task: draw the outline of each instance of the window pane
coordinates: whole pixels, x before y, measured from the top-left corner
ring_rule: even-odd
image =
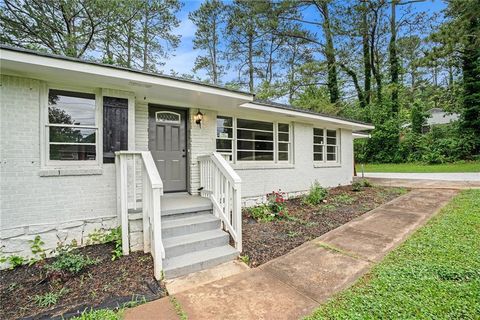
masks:
[[[314,136],[314,143],[317,144],[323,144],[323,137],[320,137]]]
[[[96,160],[96,145],[62,145],[50,144],[50,160],[70,160],[74,161],[85,160]]]
[[[96,141],[95,129],[85,129],[66,127],[49,127],[49,134],[50,142],[57,142],[80,143],[95,143]]]
[[[217,127],[232,127],[233,122],[231,117],[217,116]]]
[[[273,144],[272,142],[252,141],[248,141],[238,140],[237,143],[237,148],[240,150],[272,150],[273,152]]]
[[[286,143],[279,143],[278,146],[278,150],[281,151],[288,151],[288,145],[290,144]]]
[[[331,145],[335,145],[336,143],[336,138],[333,138],[327,137],[327,144]]]
[[[242,161],[249,161],[254,160],[253,153],[254,152],[238,151],[237,154],[237,160]]]
[[[315,128],[314,129],[314,135],[324,136],[323,135],[323,129]]]
[[[336,153],[336,147],[334,146],[327,146],[327,153]]]
[[[336,130],[327,130],[327,137],[336,137]]]
[[[237,130],[237,138],[240,139],[259,140],[273,141],[273,133],[269,132],[259,132],[244,130]]]
[[[314,152],[321,152],[319,153],[323,152],[323,146],[321,145],[314,145]]]
[[[278,140],[281,141],[289,141],[289,134],[287,133],[279,133],[278,136]]]
[[[218,127],[217,128],[217,138],[232,138],[233,136],[233,130],[232,128]]]
[[[93,94],[70,92],[58,90],[50,90],[48,98],[49,108],[49,123],[95,126],[95,95]]]
[[[314,161],[323,161],[323,154],[321,153],[314,153]]]
[[[217,150],[221,149],[224,150],[231,150],[232,148],[232,140],[218,139],[217,138],[216,145]]]
[[[114,153],[115,151],[128,150],[128,99],[109,97],[103,97],[103,163],[114,163],[115,158]]]
[[[327,161],[335,161],[336,159],[336,154],[327,154]]]
[[[260,121],[251,120],[237,119],[237,126],[238,128],[242,128],[258,130],[273,131],[273,123]]]
[[[260,161],[273,161],[273,153],[269,152],[270,153],[264,152],[255,152],[255,160]]]
[[[279,152],[278,157],[279,161],[288,161],[288,152]]]
[[[281,132],[289,132],[289,126],[290,125],[286,124],[279,123],[278,126],[278,131]]]

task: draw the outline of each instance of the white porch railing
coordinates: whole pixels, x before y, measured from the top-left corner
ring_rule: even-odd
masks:
[[[239,252],[242,252],[242,224],[241,201],[241,179],[226,160],[218,153],[214,152],[213,154],[198,157],[200,172],[200,176],[201,196],[211,199],[213,206],[213,211],[215,215],[221,219],[225,228],[230,234],[235,242],[235,246]]]
[[[163,184],[150,151],[119,151],[114,153],[116,158],[117,196],[117,207],[118,215],[121,219],[122,241],[122,250],[124,255],[128,255],[130,250],[129,241],[129,228],[128,209],[137,209],[138,204],[137,199],[137,160],[141,159],[141,185],[143,224],[143,232],[144,252],[152,254],[154,262],[154,274],[156,279],[160,279],[162,272],[162,261],[165,257],[165,252],[162,241],[161,218],[161,197],[163,194]]]

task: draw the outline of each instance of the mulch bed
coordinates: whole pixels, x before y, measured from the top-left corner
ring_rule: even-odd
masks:
[[[250,267],[256,267],[284,254],[304,243],[340,226],[380,205],[390,201],[402,194],[402,190],[398,188],[378,187],[363,188],[362,191],[352,191],[352,186],[341,186],[330,189],[326,201],[316,206],[305,205],[302,198],[290,199],[286,201],[289,215],[295,219],[291,220],[278,220],[271,222],[258,222],[250,217],[246,209],[243,213],[243,255],[248,257]]]
[[[45,265],[50,263],[56,258],[50,258],[30,266],[25,265],[12,270],[0,270],[0,319],[57,319],[67,318],[77,315],[86,309],[95,308],[115,308],[132,301],[148,301],[162,297],[166,295],[164,285],[153,278],[153,261],[151,255],[140,252],[135,252],[112,261],[113,244],[108,243],[88,246],[74,250],[92,259],[98,259],[98,263],[87,267],[78,274],[60,278],[47,277]],[[63,288],[67,290],[54,306],[42,308],[35,303],[34,299],[35,295],[43,295],[49,292],[57,292]]]

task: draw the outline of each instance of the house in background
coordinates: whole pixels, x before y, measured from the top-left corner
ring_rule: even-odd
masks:
[[[132,250],[151,252],[155,263],[155,276],[175,277],[235,258],[242,249],[241,208],[263,201],[266,193],[279,189],[293,196],[305,192],[316,179],[325,187],[350,184],[353,176],[353,131],[374,129],[370,124],[320,114],[273,103],[256,101],[252,94],[177,78],[7,47],[1,47],[1,80],[0,181],[1,201],[0,236],[3,255],[31,255],[29,241],[39,234],[47,249],[54,249],[60,243],[85,243],[92,232],[121,226],[123,251],[126,255]]]
[[[427,117],[426,118],[425,123],[422,127],[422,133],[429,132],[433,126],[437,126],[446,125],[454,122],[459,120],[460,116],[458,113],[445,112],[442,108],[432,108],[426,112]],[[411,126],[411,122],[406,124],[402,125],[402,128],[407,128]]]

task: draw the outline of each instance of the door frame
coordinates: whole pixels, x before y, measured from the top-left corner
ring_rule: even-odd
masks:
[[[185,155],[186,153],[185,162],[185,169],[186,185],[185,190],[169,191],[164,191],[164,193],[178,193],[189,192],[190,188],[190,121],[186,120],[190,118],[190,109],[185,107],[181,107],[161,104],[159,103],[148,103],[148,107],[147,112],[148,115],[147,120],[147,140],[150,138],[148,137],[149,131],[149,116],[151,108],[161,108],[162,110],[173,111],[185,111],[185,119],[183,120],[185,125]],[[147,145],[148,150],[150,151],[148,144]]]

